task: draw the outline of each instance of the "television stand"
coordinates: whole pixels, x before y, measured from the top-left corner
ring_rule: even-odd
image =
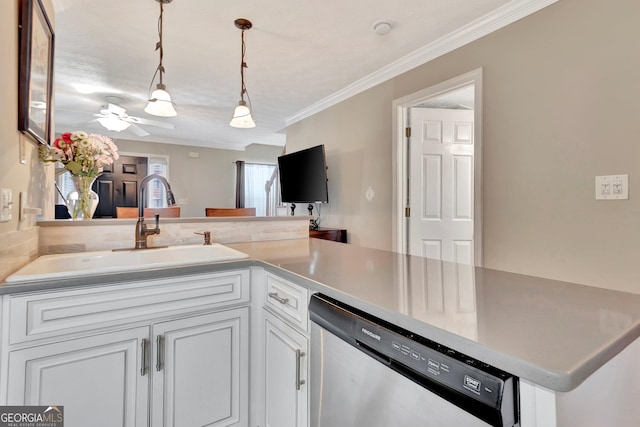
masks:
[[[342,243],[347,243],[347,229],[319,228],[315,229],[317,230],[310,230],[308,235],[312,238],[317,238],[321,239],[334,241]]]

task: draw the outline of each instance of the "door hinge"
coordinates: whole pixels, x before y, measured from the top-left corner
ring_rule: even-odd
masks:
[[[405,217],[409,218],[410,216],[410,207],[406,207],[405,210]]]
[[[406,127],[405,130],[405,136],[408,138],[412,137],[411,136],[411,127]]]

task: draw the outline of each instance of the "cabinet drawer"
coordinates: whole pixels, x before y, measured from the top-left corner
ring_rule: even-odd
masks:
[[[249,301],[249,270],[235,270],[224,272],[179,276],[169,278],[123,283],[69,290],[61,290],[12,296],[9,298],[10,342],[12,344],[121,324],[137,320],[151,319],[170,314],[176,314]]]
[[[265,306],[280,316],[285,320],[298,327],[303,331],[308,332],[308,289],[281,278],[270,273],[266,273],[265,300]]]

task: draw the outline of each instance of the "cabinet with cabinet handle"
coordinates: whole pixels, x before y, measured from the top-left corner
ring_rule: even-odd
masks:
[[[271,272],[264,271],[264,280],[262,320],[262,344],[261,371],[263,384],[261,400],[264,404],[263,419],[260,425],[284,427],[303,427],[308,425],[309,376],[308,372],[309,356],[308,306],[309,290]]]
[[[76,289],[46,291],[2,296],[4,306],[10,308],[4,336],[8,344],[0,349],[3,369],[0,376],[9,379],[5,391],[0,393],[0,405],[49,405],[54,403],[65,407],[65,427],[95,425],[96,414],[100,414],[100,425],[131,427],[151,425],[173,426],[204,425],[248,426],[249,269],[175,277]]]

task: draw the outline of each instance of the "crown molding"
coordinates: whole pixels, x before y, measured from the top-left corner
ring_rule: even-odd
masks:
[[[309,106],[286,118],[284,123],[287,127],[295,123],[388,80],[437,58],[521,19],[559,1],[560,0],[513,0],[507,4],[448,34],[401,58]]]

